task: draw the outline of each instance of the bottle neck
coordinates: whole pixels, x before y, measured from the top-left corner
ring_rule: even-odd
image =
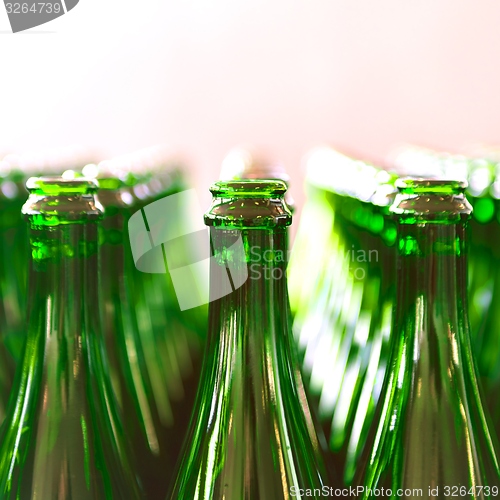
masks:
[[[96,221],[79,224],[64,224],[52,227],[36,226],[30,228],[29,235],[32,256],[29,269],[28,324],[28,340],[26,349],[25,362],[44,359],[43,370],[51,374],[51,366],[59,366],[67,375],[68,381],[72,380],[74,384],[85,383],[86,364],[83,360],[85,355],[85,346],[99,330],[98,317],[97,281],[98,271],[98,229]],[[42,378],[49,387],[53,381],[54,386],[51,392],[54,396],[61,397],[58,378],[53,379],[47,376]],[[72,365],[79,366],[81,372],[79,376],[72,372]]]
[[[287,232],[285,227],[276,227],[272,229],[258,229],[236,230],[211,228],[212,260],[210,279],[210,314],[211,322],[216,321],[222,326],[234,320],[236,314],[241,324],[266,321],[272,318],[263,318],[267,314],[274,315],[285,305],[288,309],[288,302],[286,280],[287,250]],[[212,326],[211,332],[215,334],[225,329]],[[266,331],[252,331],[252,335],[265,335]]]
[[[34,368],[39,375],[42,386],[38,388],[50,397],[52,407],[71,406],[76,404],[83,413],[88,412],[86,400],[77,396],[84,388],[88,382],[89,370],[87,359],[89,344],[94,342],[96,332],[99,332],[97,292],[98,287],[97,278],[98,261],[97,256],[97,222],[89,222],[82,224],[63,224],[51,227],[39,226],[31,226],[29,233],[31,256],[28,281],[29,289],[27,312],[28,337],[23,358],[23,373]],[[53,369],[58,366],[57,376]],[[66,381],[61,387],[61,379]]]
[[[303,401],[298,398],[298,366],[292,344],[290,318],[286,285],[286,266],[287,232],[285,226],[268,229],[224,229],[216,226],[211,228],[212,253],[210,283],[211,301],[209,305],[209,335],[202,376],[184,460],[172,498],[192,498],[196,491],[205,491],[205,497],[252,498],[287,498],[293,486],[304,485],[321,488],[317,443],[311,443]],[[217,442],[217,450],[212,458],[213,442]],[[217,474],[213,473],[216,463]]]
[[[416,326],[423,321],[428,322],[427,328],[422,323],[423,331],[446,334],[450,331],[455,332],[459,329],[468,329],[466,294],[467,284],[467,257],[465,244],[467,215],[463,215],[456,222],[447,224],[437,223],[410,224],[400,223],[398,230],[398,255],[397,290],[398,304],[396,322],[408,316],[409,312],[416,322]],[[441,324],[439,329],[437,323]]]
[[[80,305],[84,299],[82,291],[88,292],[94,288],[97,272],[98,227],[96,222],[88,222],[84,223],[64,224],[54,226],[31,226],[29,232],[31,254],[29,279],[32,299],[35,298],[38,303],[42,300],[53,300],[71,301],[71,305]],[[85,297],[86,304],[91,307],[93,305],[87,301],[91,297]],[[93,306],[98,305],[94,301]],[[93,298],[97,297],[92,293]]]

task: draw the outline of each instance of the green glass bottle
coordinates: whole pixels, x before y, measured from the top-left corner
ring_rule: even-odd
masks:
[[[135,284],[129,273],[131,262],[126,230],[127,215],[132,207],[125,203],[127,190],[120,178],[102,170],[98,174],[99,184],[99,200],[106,211],[101,226],[100,251],[102,271],[100,278],[101,299],[103,306],[102,321],[110,366],[110,374],[123,416],[124,428],[137,460],[137,470],[149,499],[163,499],[166,493],[165,478],[174,467],[176,458],[175,451],[169,448],[168,429],[162,425],[148,366],[155,358],[147,357],[142,340],[139,334],[136,312],[133,301]]]
[[[59,178],[33,178],[26,182],[30,195],[22,210],[28,221],[31,253],[27,318],[27,339],[0,437],[0,497],[5,500],[66,499],[78,500],[113,499],[138,499],[142,496],[122,428],[110,382],[99,321],[98,270],[98,221],[102,215],[102,210],[94,195],[97,190],[96,182],[84,179],[66,180]]]
[[[0,325],[8,363],[2,366],[11,373],[6,378],[12,378],[15,366],[19,361],[25,340],[24,321],[24,313],[26,309],[28,256],[29,254],[27,228],[21,217],[21,209],[28,196],[25,185],[28,178],[43,175],[60,175],[65,169],[82,167],[90,158],[90,153],[82,148],[73,146],[52,150],[17,154],[11,153],[0,159],[0,232],[1,236],[0,249],[1,256],[0,264]]]
[[[171,276],[159,242],[148,255],[150,265],[154,262],[155,272],[150,272],[136,267],[131,245],[126,245],[125,252],[127,290],[134,306],[140,342],[145,359],[141,369],[150,387],[147,396],[157,411],[160,437],[159,445],[163,450],[163,467],[157,468],[156,474],[150,469],[148,483],[154,482],[155,497],[165,497],[165,492],[161,489],[166,487],[171,479],[184,440],[193,406],[201,368],[202,346],[206,338],[207,305],[181,311]],[[135,153],[134,168],[129,168],[127,174],[136,180],[129,184],[132,202],[126,215],[127,222],[126,237],[133,244],[134,239],[142,234],[142,230],[162,223],[163,211],[155,202],[162,203],[163,198],[170,200],[168,226],[171,231],[174,227],[177,235],[182,235],[190,225],[188,218],[192,216],[188,207],[175,204],[172,200],[180,199],[176,195],[187,189],[183,172],[178,162],[172,162],[171,156],[165,156],[163,149],[153,149]],[[183,256],[190,253],[185,247],[183,238],[177,238],[177,252]],[[128,168],[121,163],[123,170]]]
[[[186,330],[178,319],[178,307],[175,296],[167,303],[166,291],[168,275],[157,275],[145,282],[152,288],[144,287],[144,275],[135,269],[129,241],[128,222],[130,215],[138,209],[137,201],[130,192],[144,180],[111,162],[101,162],[99,166],[89,165],[84,168],[84,175],[99,179],[99,200],[106,210],[101,225],[100,243],[101,271],[100,277],[102,321],[112,381],[123,416],[124,428],[136,458],[137,470],[149,500],[164,499],[166,494],[187,428],[195,394],[185,391],[186,373],[191,365],[191,361]],[[197,379],[192,385],[196,387]]]
[[[393,162],[403,171],[410,172],[410,176],[418,176],[420,172],[431,172],[435,176],[458,180],[464,179],[468,180],[467,197],[473,208],[472,218],[469,223],[471,235],[468,271],[469,316],[471,331],[471,340],[477,363],[481,384],[485,392],[486,400],[498,429],[500,429],[500,410],[497,397],[500,386],[500,347],[498,335],[500,291],[500,275],[498,271],[500,262],[500,236],[498,202],[499,194],[497,178],[500,168],[489,150],[476,150],[474,154],[483,156],[467,156],[436,151],[415,146],[408,145],[395,152]]]
[[[0,161],[0,425],[4,419],[8,399],[12,385],[16,356],[18,349],[21,319],[21,303],[18,291],[21,285],[17,283],[15,270],[18,263],[18,255],[13,250],[14,244],[17,240],[17,229],[20,222],[22,223],[20,212],[22,205],[19,195],[18,176],[16,176]],[[19,251],[23,250],[22,246]]]
[[[280,181],[235,181],[215,183],[211,188],[213,203],[204,220],[211,230],[209,336],[199,389],[179,471],[171,496],[172,500],[211,499],[280,499],[305,496],[320,498],[324,465],[318,462],[318,443],[311,440],[310,431],[311,423],[304,412],[295,381],[298,368],[291,328],[286,282],[287,227],[291,222],[291,215],[283,199],[287,187]]]
[[[329,460],[337,471],[342,471],[344,484],[351,485],[358,459],[362,451],[378,399],[387,362],[388,342],[394,297],[394,273],[392,268],[395,238],[394,223],[386,216],[394,191],[394,175],[374,166],[341,154],[330,148],[315,149],[309,156],[307,179],[308,200],[304,210],[290,265],[290,278],[294,284],[296,313],[294,319],[294,331],[302,358],[302,368],[312,407],[317,413],[328,441]]]
[[[82,151],[77,152],[76,148],[67,148],[56,152],[31,154],[8,154],[0,159],[0,425],[3,420],[14,376],[15,368],[20,359],[25,340],[24,321],[24,312],[26,308],[26,291],[28,259],[28,245],[27,228],[21,217],[21,209],[27,198],[25,184],[28,177],[41,175],[43,171],[55,171],[63,164],[71,166],[83,157]]]
[[[396,185],[400,190],[390,210],[397,215],[398,242],[396,307],[391,336],[391,353],[377,412],[355,481],[360,498],[448,498],[455,495],[464,498],[495,498],[499,493],[500,479],[496,438],[491,431],[481,400],[470,343],[467,307],[467,262],[466,229],[472,208],[463,194],[466,184],[458,181],[416,180],[397,180]]]
[[[281,162],[273,162],[247,147],[238,147],[230,150],[222,162],[220,180],[224,181],[235,180],[276,180],[283,181],[288,188],[283,199],[292,216],[295,210],[295,204],[289,189],[290,178]],[[303,378],[303,371],[297,370],[295,381],[300,400],[304,402],[303,408],[307,419],[314,424],[310,427],[311,439],[319,442],[321,455],[318,460],[325,463],[328,469],[334,469],[335,467],[328,452],[328,447],[325,435],[319,421],[319,417],[312,406],[311,395],[306,389]],[[290,293],[290,285],[288,280],[288,289]]]
[[[15,368],[15,364],[19,359],[25,338],[23,330],[23,313],[25,309],[26,287],[26,273],[28,249],[26,228],[21,216],[21,208],[27,197],[24,185],[26,179],[23,173],[11,167],[4,159],[0,164],[1,177],[0,190],[0,251],[1,255],[0,264],[0,295],[1,299],[0,314],[0,324],[2,341],[7,352],[9,377],[11,378]]]

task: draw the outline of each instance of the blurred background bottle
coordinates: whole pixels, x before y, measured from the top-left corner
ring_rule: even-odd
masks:
[[[101,286],[103,305],[101,309],[113,383],[123,414],[125,430],[137,457],[138,471],[149,498],[163,500],[186,432],[193,403],[200,369],[200,353],[204,335],[203,308],[192,311],[180,311],[173,285],[161,253],[163,273],[157,274],[143,273],[136,268],[131,249],[129,235],[130,216],[156,200],[181,192],[186,186],[179,163],[173,159],[170,150],[158,147],[139,151],[94,165],[90,164],[83,169],[84,175],[96,178],[99,183],[99,197],[105,209],[105,215],[101,225]],[[169,214],[169,223],[182,226],[186,213],[178,210]]]
[[[328,147],[315,149],[308,157],[307,184],[308,199],[304,209],[291,260],[290,275],[292,303],[295,314],[294,331],[302,361],[302,369],[312,404],[318,415],[327,439],[334,467],[342,472],[344,484],[351,483],[379,395],[387,360],[389,334],[394,296],[394,276],[393,261],[395,237],[394,223],[386,216],[393,195],[395,175],[361,161],[352,159]]]

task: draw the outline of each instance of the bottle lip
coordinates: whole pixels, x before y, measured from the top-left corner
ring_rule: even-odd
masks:
[[[278,226],[287,226],[291,224],[292,215],[284,200],[284,196],[287,189],[286,185],[283,181],[275,180],[258,180],[218,181],[209,188],[213,195],[212,206],[205,215],[205,225],[214,226],[230,229],[256,228],[272,228]]]
[[[437,194],[448,195],[459,194],[464,193],[468,186],[467,182],[463,180],[437,179],[432,179],[407,177],[395,180],[395,187],[398,188],[401,193],[408,194],[424,194],[428,193],[433,195]]]
[[[54,177],[45,176],[43,177],[32,177],[27,180],[26,187],[30,194],[36,194],[49,196],[62,195],[72,195],[79,194],[83,195],[88,194],[95,194],[98,190],[98,184],[96,180],[82,177],[73,179],[66,179],[58,176]]]
[[[410,178],[403,178],[396,181],[395,185],[399,190],[390,209],[391,213],[401,216],[408,216],[403,223],[426,222],[436,222],[448,223],[459,215],[471,215],[472,208],[465,195],[467,181],[436,179]]]
[[[219,181],[215,183],[210,187],[210,191],[214,197],[229,198],[282,198],[287,190],[287,186],[283,181],[270,179],[247,179],[249,180],[227,181]]]
[[[57,226],[65,224],[83,223],[87,220],[93,220],[102,218],[104,210],[97,197],[98,183],[94,180],[81,177],[67,178],[55,177],[33,177],[28,180],[26,185],[30,195],[22,208],[22,214],[29,220],[32,227],[47,226]]]

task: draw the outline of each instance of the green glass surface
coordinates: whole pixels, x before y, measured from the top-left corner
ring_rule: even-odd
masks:
[[[464,195],[465,185],[459,182],[408,180],[398,182],[400,192],[391,208],[397,216],[398,231],[397,284],[395,314],[391,335],[391,353],[381,395],[365,452],[354,483],[363,489],[360,498],[448,498],[455,495],[464,498],[495,498],[499,493],[500,482],[497,441],[483,406],[470,343],[467,298],[467,251],[466,228],[471,208]]]
[[[23,330],[23,318],[25,308],[28,242],[26,227],[21,218],[21,208],[26,199],[24,186],[22,182],[22,175],[17,172],[10,172],[0,180],[0,305],[0,350],[4,349],[5,353],[0,355],[4,362],[0,369],[3,373],[0,378],[7,381],[12,379],[16,363],[19,359],[25,338]],[[8,382],[7,396],[12,382]],[[0,423],[2,418],[0,409]]]
[[[344,482],[350,485],[371,422],[380,391],[381,382],[387,361],[388,343],[394,293],[393,283],[394,275],[390,259],[391,253],[380,235],[381,231],[389,231],[391,224],[382,214],[384,209],[356,199],[330,193],[330,198],[335,216],[332,231],[332,245],[321,293],[325,300],[317,300],[317,305],[302,328],[302,333],[314,334],[308,343],[304,358],[304,370],[310,373],[308,384],[317,403],[318,410],[336,466],[343,471]]]
[[[29,290],[27,314],[27,338],[22,359],[18,369],[5,420],[0,432],[0,498],[5,499],[28,500],[42,499],[58,500],[135,499],[143,498],[132,463],[133,456],[127,446],[110,380],[99,318],[98,273],[98,221],[102,214],[102,208],[94,196],[98,186],[91,180],[31,179],[27,184],[31,194],[23,209],[29,228],[31,255],[29,270]]]
[[[22,202],[17,195],[17,184],[9,176],[0,180],[0,423],[3,421],[12,384],[15,367],[16,342],[20,335],[21,326],[21,310],[14,270],[18,267],[12,264],[17,264],[16,254],[13,250],[19,225],[22,224],[20,213]]]
[[[500,346],[499,342],[500,308],[500,229],[498,217],[500,210],[500,202],[492,196],[491,191],[478,198],[472,198],[470,203],[474,206],[473,218],[471,222],[471,257],[469,267],[469,297],[471,305],[471,331],[474,353],[477,359],[478,371],[486,396],[486,400],[494,421],[497,435],[500,431],[500,407],[498,399],[498,392],[500,388]],[[493,217],[486,217],[493,206]],[[478,209],[485,209],[488,213],[478,213]]]
[[[471,331],[471,340],[477,361],[479,375],[484,388],[488,405],[492,411],[500,417],[497,394],[500,387],[500,356],[498,332],[498,313],[500,306],[500,281],[498,275],[500,260],[500,229],[498,223],[499,205],[498,177],[500,170],[498,159],[490,158],[488,149],[476,151],[480,156],[467,156],[450,154],[413,146],[408,146],[402,150],[396,158],[396,163],[414,177],[424,170],[429,175],[468,180],[467,196],[473,208],[473,213],[469,224],[471,233],[468,272],[469,316]]]
[[[352,159],[328,149],[320,152],[323,161],[309,170],[307,184],[308,198],[302,217],[298,235],[293,249],[290,270],[295,309],[294,332],[301,356],[304,379],[313,410],[321,423],[329,448],[329,465],[342,473],[344,484],[351,485],[358,460],[363,449],[380,392],[387,361],[395,279],[394,258],[395,224],[387,215],[395,176],[367,164]],[[345,181],[338,169],[350,172],[349,182]]]
[[[205,217],[205,223],[211,227],[211,243],[212,249],[210,291],[214,300],[209,303],[209,335],[198,394],[176,482],[170,496],[171,500],[212,499],[224,498],[229,500],[258,499],[275,500],[308,494],[299,489],[308,490],[310,497],[319,498],[323,482],[324,467],[319,458],[319,445],[311,431],[312,425],[303,393],[297,381],[300,376],[292,334],[286,284],[287,227],[291,222],[291,215],[283,201],[286,186],[282,182],[264,181],[217,182],[211,189],[214,197],[212,207]],[[248,279],[235,290],[228,284],[227,273],[248,272]],[[242,243],[242,251],[238,253],[233,245]],[[222,289],[227,295],[216,299]]]
[[[133,285],[135,310],[137,315],[140,336],[146,358],[146,369],[162,427],[167,438],[163,446],[168,447],[169,467],[163,469],[161,487],[166,488],[173,478],[174,470],[186,434],[200,376],[203,345],[206,339],[207,319],[207,306],[202,306],[181,312],[176,294],[163,253],[157,253],[166,272],[161,274],[151,274],[138,271],[135,267],[129,246],[126,250],[127,269],[126,278]],[[187,188],[182,172],[179,168],[162,168],[161,163],[155,170],[150,183],[146,185],[147,196],[139,198],[140,191],[136,187],[132,190],[135,200],[132,211],[165,197],[181,192]],[[179,209],[174,210],[176,217],[169,220],[170,225],[177,224],[182,228],[187,218],[194,216]],[[178,251],[182,256],[187,253],[183,241],[179,241]],[[144,210],[143,215],[146,226],[150,227]]]
[[[306,188],[307,200],[302,210],[300,222],[292,249],[288,271],[289,278],[288,283],[291,309],[294,316],[294,330],[296,337],[300,336],[301,325],[305,320],[304,315],[308,313],[311,304],[314,304],[314,295],[324,274],[323,269],[324,262],[329,258],[329,241],[331,234],[327,228],[332,228],[334,215],[327,197],[327,190],[306,181]],[[307,273],[303,264],[307,262]]]
[[[0,325],[7,355],[0,357],[7,360],[4,368],[8,367],[11,379],[16,365],[20,360],[25,340],[24,324],[26,307],[29,244],[27,228],[21,217],[21,209],[28,196],[25,185],[28,177],[42,175],[44,171],[60,174],[66,168],[75,168],[83,162],[87,157],[77,153],[77,148],[67,148],[34,155],[7,155],[0,163],[0,232],[1,236],[0,251],[1,255],[0,266],[0,294],[1,298],[0,315]]]
[[[148,499],[163,499],[174,469],[186,431],[193,403],[197,379],[191,382],[192,390],[186,386],[193,371],[193,337],[179,319],[180,312],[168,274],[153,276],[145,275],[135,269],[129,243],[128,230],[128,218],[138,207],[138,201],[130,195],[131,182],[124,183],[117,177],[109,177],[110,173],[100,172],[98,176],[100,189],[98,197],[106,212],[101,225],[100,247],[102,272],[100,281],[104,331],[113,385],[123,414],[125,432],[132,445],[137,465],[137,471],[142,481]]]

